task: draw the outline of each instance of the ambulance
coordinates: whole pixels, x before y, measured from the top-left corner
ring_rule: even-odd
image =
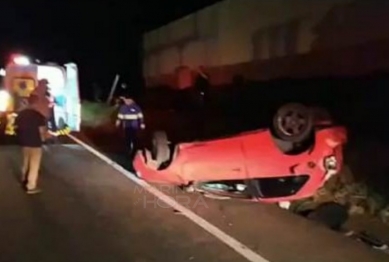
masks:
[[[43,63],[33,62],[26,56],[17,54],[12,56],[10,60],[2,71],[2,85],[0,91],[0,114],[2,130],[7,135],[16,135],[14,122],[18,112],[28,105],[28,98],[35,89],[39,80],[47,80],[50,93],[54,103],[53,109],[54,115],[55,129],[51,128],[51,133],[58,136],[67,134],[73,131],[79,131],[81,122],[81,104],[79,91],[78,70],[77,65],[73,63],[68,63],[62,66],[52,63]]]

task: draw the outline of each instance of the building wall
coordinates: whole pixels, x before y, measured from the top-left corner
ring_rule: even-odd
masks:
[[[178,66],[187,66],[194,69],[201,64],[210,70],[212,81],[216,84],[221,84],[229,81],[233,74],[241,74],[250,78],[257,77],[268,78],[274,75],[264,73],[270,70],[275,61],[285,60],[290,57],[297,64],[296,56],[306,60],[306,56],[325,50],[326,55],[331,50],[364,44],[389,38],[389,32],[384,25],[388,23],[389,4],[384,1],[326,0],[225,0],[146,34],[144,38],[144,75],[149,86],[156,85],[161,83],[174,85],[174,72]],[[286,65],[289,61],[277,67],[286,71]],[[245,67],[231,69],[236,65],[246,64]],[[261,63],[261,72],[253,65]],[[307,65],[306,71],[312,73],[311,65]],[[321,67],[316,67],[323,72],[328,72]],[[319,59],[317,63],[324,62]],[[339,57],[339,52],[335,52]]]
[[[218,34],[219,4],[204,9],[198,13],[192,14],[148,33],[144,35],[144,75],[153,77],[159,75],[173,73],[178,66],[183,66],[196,67],[200,65],[213,66],[219,65],[219,61],[217,52],[218,48]]]

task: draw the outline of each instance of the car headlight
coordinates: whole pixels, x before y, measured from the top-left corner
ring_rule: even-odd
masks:
[[[8,92],[4,90],[0,90],[0,112],[4,112],[8,109],[11,97],[9,93]]]
[[[336,170],[337,168],[337,160],[335,156],[329,156],[324,159],[324,166],[327,171]]]

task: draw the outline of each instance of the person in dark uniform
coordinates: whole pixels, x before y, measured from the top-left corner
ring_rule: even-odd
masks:
[[[22,175],[22,182],[26,189],[26,193],[31,194],[35,194],[41,192],[37,185],[42,155],[42,145],[48,136],[47,129],[47,124],[45,116],[39,111],[39,98],[33,94],[29,99],[29,106],[19,112],[15,122],[16,126],[18,142],[22,149],[23,159],[23,164],[21,169]]]
[[[121,97],[122,104],[120,105],[118,113],[116,122],[116,126],[123,129],[126,143],[126,148],[132,158],[134,157],[139,146],[138,139],[139,131],[145,129],[144,117],[141,108],[137,105],[133,99],[124,97]]]

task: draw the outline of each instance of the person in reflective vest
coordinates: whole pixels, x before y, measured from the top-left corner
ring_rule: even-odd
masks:
[[[134,157],[138,147],[138,137],[139,131],[145,129],[145,125],[144,118],[141,108],[137,105],[133,99],[121,97],[121,104],[119,108],[116,123],[117,128],[123,127],[126,144],[127,149],[131,157]]]

